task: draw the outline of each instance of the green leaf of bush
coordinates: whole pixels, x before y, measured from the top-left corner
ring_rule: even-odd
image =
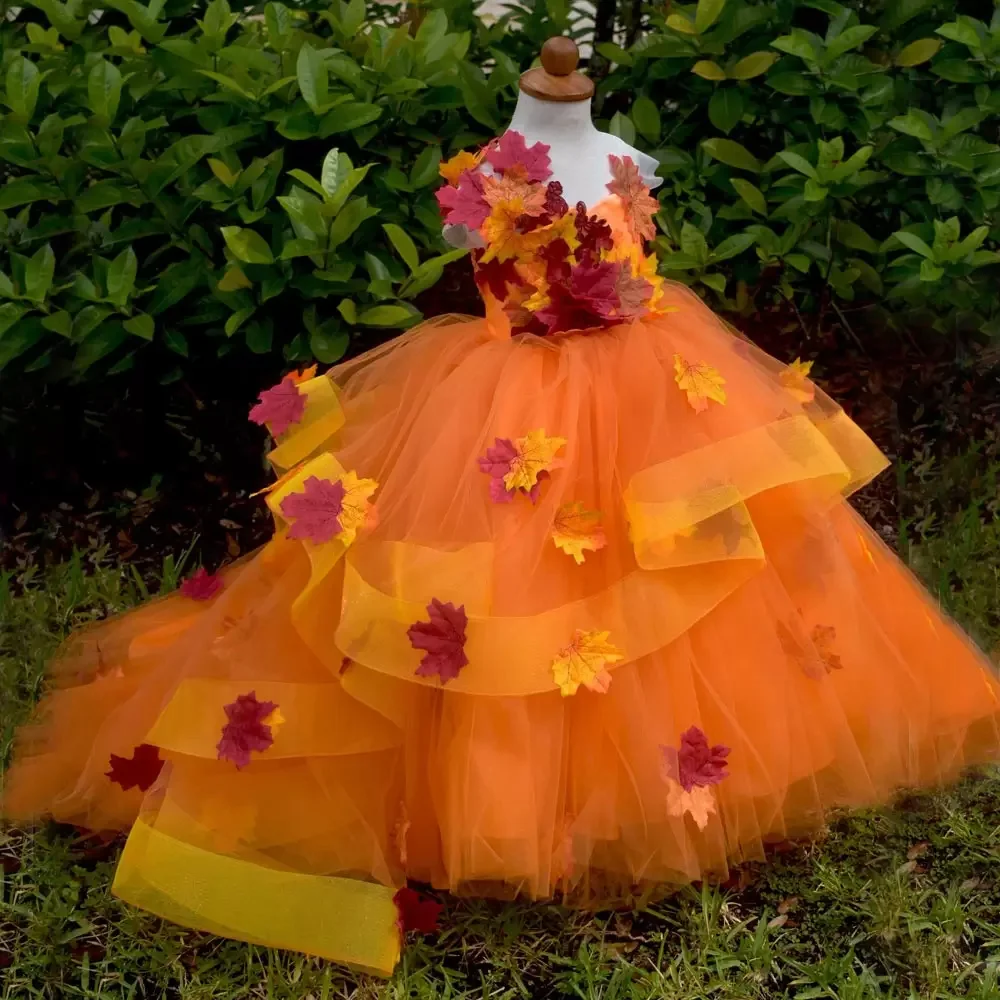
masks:
[[[274,258],[268,245],[261,236],[252,230],[239,227],[223,227],[221,231],[227,246],[237,259],[244,262],[254,264],[267,264],[272,263]]]

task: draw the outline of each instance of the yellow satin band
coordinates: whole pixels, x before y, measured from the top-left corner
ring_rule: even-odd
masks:
[[[345,416],[334,386],[328,377],[320,376],[299,384],[298,390],[306,396],[305,412],[299,423],[295,424],[268,456],[272,464],[280,470],[286,470],[306,459],[322,446],[327,445],[328,439],[345,424]]]
[[[362,707],[344,692],[339,684],[304,684],[267,681],[190,679],[182,682],[146,736],[146,741],[166,751],[214,760],[226,717],[223,707],[235,701],[238,696],[253,691],[259,701],[276,703],[283,721],[279,726],[271,726],[275,742],[266,750],[267,760],[297,757],[316,757],[375,752],[397,746],[401,740],[398,730],[378,714]]]
[[[390,976],[401,952],[393,888],[359,880],[310,875],[273,869],[207,851],[159,832],[141,818],[134,824],[119,864],[112,890],[119,899],[179,924],[268,947],[286,948],[311,954],[383,976]]]

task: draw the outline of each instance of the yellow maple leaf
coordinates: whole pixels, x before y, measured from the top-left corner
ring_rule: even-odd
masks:
[[[700,830],[704,830],[708,824],[710,816],[716,814],[715,794],[711,786],[694,786],[689,793],[679,783],[669,780],[668,785],[667,810],[669,815],[676,816],[691,815]]]
[[[262,720],[264,724],[270,727],[273,739],[277,734],[286,721],[280,710],[280,707],[276,707],[272,711],[266,718]]]
[[[345,474],[341,480],[345,492],[342,509],[339,518],[342,531],[335,537],[346,546],[353,543],[359,530],[371,521],[371,497],[378,488],[376,480],[360,479],[354,471]]]
[[[563,697],[576,693],[581,684],[589,690],[599,693],[607,692],[612,676],[607,669],[608,665],[620,662],[624,659],[622,652],[609,641],[610,632],[591,631],[587,632],[578,630],[571,644],[560,652],[552,663],[552,673]]]
[[[702,362],[690,363],[679,354],[674,354],[675,380],[679,388],[686,393],[688,401],[692,408],[699,413],[707,410],[709,401],[714,401],[722,405],[726,405],[727,397],[724,387],[726,381],[715,368]]]
[[[481,157],[469,151],[464,150],[439,165],[439,173],[451,186],[457,186],[462,173],[468,170],[474,170],[479,164]]]
[[[507,490],[512,491],[522,489],[529,492],[537,485],[540,473],[549,471],[554,465],[554,459],[567,442],[561,437],[547,437],[544,429],[535,429],[515,442],[517,455],[511,464],[510,470],[504,477],[504,484]]]
[[[815,396],[815,387],[809,378],[813,365],[812,361],[804,362],[797,358],[780,373],[779,380],[782,386],[787,389],[794,398],[801,403],[807,403],[812,402]]]
[[[578,565],[585,562],[585,551],[598,551],[606,545],[606,537],[601,525],[601,513],[594,511],[589,511],[582,502],[576,501],[561,506],[555,516],[552,532],[552,537],[556,547],[572,557]]]

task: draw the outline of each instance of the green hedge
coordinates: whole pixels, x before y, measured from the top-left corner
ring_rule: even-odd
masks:
[[[456,255],[442,244],[434,192],[440,158],[500,131],[511,111],[518,76],[550,33],[582,31],[578,12],[563,0],[519,6],[499,24],[483,24],[469,0],[428,0],[413,18],[363,0],[290,6],[275,2],[235,12],[225,0],[202,4],[170,0],[33,0],[0,26],[6,113],[0,126],[0,232],[10,263],[0,275],[0,376],[37,371],[47,378],[124,372],[143,351],[169,380],[197,361],[239,350],[333,363],[365,329],[387,334],[420,318],[413,301]],[[601,124],[655,154],[662,164],[660,256],[664,273],[694,285],[718,308],[747,315],[780,304],[807,324],[833,320],[860,335],[886,326],[982,336],[997,330],[995,216],[1000,197],[1000,148],[995,144],[1000,98],[1000,16],[987,24],[931,0],[897,0],[882,8],[863,2],[703,0],[692,6],[651,7],[636,31],[634,3],[622,6],[633,44],[597,43]]]

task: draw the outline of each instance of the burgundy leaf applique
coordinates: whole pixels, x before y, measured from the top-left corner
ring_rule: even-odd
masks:
[[[573,268],[569,280],[551,285],[549,289],[550,303],[536,312],[536,316],[552,333],[610,325],[616,322],[615,313],[620,304],[616,288],[618,274],[622,265],[610,261],[596,264],[581,264]]]
[[[466,631],[468,620],[464,606],[456,607],[452,604],[433,599],[427,609],[429,621],[416,623],[409,628],[407,633],[411,644],[415,649],[424,651],[425,655],[415,673],[423,677],[438,676],[443,684],[456,677],[469,662],[465,653]]]
[[[127,791],[135,787],[144,793],[151,787],[161,772],[164,762],[159,756],[158,747],[148,744],[142,744],[135,747],[131,759],[111,753],[109,762],[110,770],[105,774],[111,781],[120,785],[123,790]]]
[[[436,195],[444,222],[450,225],[464,225],[473,230],[478,230],[490,214],[490,207],[484,198],[483,177],[479,174],[466,170],[461,176],[457,187],[446,186],[437,190]]]
[[[250,763],[252,751],[261,752],[267,750],[274,742],[272,728],[266,721],[278,707],[274,702],[259,702],[252,690],[247,694],[238,696],[235,702],[224,706],[228,721],[223,728],[220,741],[217,746],[218,760],[230,760],[240,769]]]
[[[728,775],[726,759],[730,753],[730,748],[722,745],[710,746],[704,732],[695,725],[681,735],[679,749],[665,746],[660,747],[663,758],[663,769],[665,775],[681,785],[685,792],[689,792],[694,788],[717,784],[724,780]]]
[[[544,204],[544,212],[550,219],[563,216],[569,211],[569,207],[563,195],[563,188],[560,182],[554,181],[547,184],[546,189],[546,196]]]
[[[601,252],[613,249],[614,243],[611,229],[607,222],[595,215],[587,215],[586,205],[582,202],[578,202],[576,206],[575,222],[576,234],[580,244],[576,251],[577,259],[580,263],[585,264],[595,262],[599,259]]]
[[[210,600],[223,586],[223,581],[219,574],[210,573],[202,566],[193,574],[182,582],[179,589],[181,594],[193,600],[204,601]]]
[[[564,282],[568,280],[572,272],[572,260],[568,243],[562,239],[556,239],[540,248],[538,254],[539,258],[546,264],[546,279],[549,284]]]
[[[438,929],[438,923],[443,907],[440,903],[408,887],[403,887],[397,891],[393,899],[398,911],[397,925],[402,933],[412,932],[425,933],[435,933]]]
[[[288,534],[292,539],[307,539],[317,544],[327,542],[343,532],[341,517],[344,511],[345,487],[342,481],[332,481],[312,476],[304,481],[302,492],[291,493],[280,502],[282,514],[293,522]]]
[[[486,159],[497,172],[502,172],[513,167],[522,167],[528,180],[535,182],[547,180],[551,175],[551,170],[549,154],[550,147],[540,142],[528,147],[522,134],[515,131],[508,131],[491,145],[486,154]]]
[[[281,382],[258,395],[259,402],[251,408],[249,416],[251,421],[262,425],[266,423],[274,436],[282,435],[290,426],[299,422],[304,414],[307,399],[292,376],[286,376]]]
[[[513,257],[502,261],[495,256],[485,263],[477,264],[476,276],[481,285],[485,285],[496,299],[502,301],[506,298],[508,285],[524,284],[520,280],[516,267],[516,261]]]
[[[510,502],[514,497],[515,491],[506,489],[504,480],[518,456],[517,448],[512,440],[497,438],[492,447],[488,447],[484,456],[479,458],[480,470],[491,477],[490,488],[491,499],[495,502],[503,503]]]

